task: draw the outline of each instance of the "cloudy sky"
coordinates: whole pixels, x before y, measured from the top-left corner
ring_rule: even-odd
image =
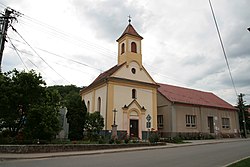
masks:
[[[50,0],[0,0],[0,9],[3,13],[7,6],[22,13],[17,22],[11,23],[18,33],[9,28],[8,35],[9,39],[4,51],[2,70],[7,71],[14,69],[27,70],[33,69],[40,73],[49,85],[64,85],[73,84],[79,86],[87,86],[102,72],[117,64],[117,45],[116,41],[128,24],[128,15],[132,15],[132,24],[139,34],[144,37],[142,44],[143,62],[144,66],[156,82],[168,84],[212,92],[233,105],[238,101],[230,78],[211,12],[208,0],[160,0],[154,1],[144,0]],[[241,93],[246,94],[245,99],[248,105],[250,102],[250,32],[246,31],[250,24],[250,0],[244,0],[231,1],[225,0],[211,0],[224,44],[236,89],[237,94]]]

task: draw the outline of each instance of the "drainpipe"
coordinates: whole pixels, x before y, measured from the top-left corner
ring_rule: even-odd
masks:
[[[199,105],[200,117],[201,129],[201,133],[205,132],[203,130],[203,116],[201,111],[201,107]]]

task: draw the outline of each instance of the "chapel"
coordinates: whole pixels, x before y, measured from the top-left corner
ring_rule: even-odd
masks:
[[[149,74],[144,67],[142,63],[142,47],[141,42],[143,38],[142,36],[138,34],[134,27],[132,25],[130,20],[129,23],[120,37],[116,40],[118,45],[118,53],[117,64],[101,74],[87,87],[80,92],[81,95],[86,104],[88,112],[92,113],[95,112],[99,112],[104,118],[104,125],[105,123],[104,131],[111,131],[114,124],[117,125],[117,130],[118,134],[121,132],[126,132],[129,136],[141,139],[145,139],[148,131],[148,129],[157,129],[157,91],[158,85]]]
[[[126,133],[131,137],[142,139],[148,139],[148,131],[158,131],[161,137],[173,137],[178,136],[195,138],[198,137],[213,137],[217,138],[222,137],[239,137],[239,122],[237,109],[219,97],[212,93],[155,82],[144,67],[142,61],[142,47],[141,42],[143,38],[134,28],[129,19],[129,23],[120,37],[116,40],[118,45],[117,64],[101,74],[88,86],[81,90],[81,95],[86,104],[89,113],[98,112],[103,116],[105,126],[102,132],[109,133],[115,125],[117,133]]]

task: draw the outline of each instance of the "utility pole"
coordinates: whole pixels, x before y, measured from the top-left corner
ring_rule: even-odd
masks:
[[[10,26],[10,22],[11,24],[14,18],[16,21],[16,16],[19,16],[20,14],[20,13],[8,7],[7,7],[4,14],[1,15],[4,15],[0,17],[0,25],[1,23],[0,32],[0,73],[2,70],[2,61],[4,48],[6,40],[7,31],[9,26]]]

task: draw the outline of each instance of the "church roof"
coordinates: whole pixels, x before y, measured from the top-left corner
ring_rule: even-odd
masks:
[[[194,105],[210,107],[215,108],[219,108],[226,109],[235,110],[237,109],[230,104],[220,98],[212,93],[208,92],[205,92],[197,90],[180,87],[164,84],[157,84],[161,87],[158,88],[158,92],[159,92],[166,98],[170,101],[176,103],[180,103]]]
[[[84,92],[82,91],[87,90],[100,83],[101,83],[108,78],[114,73],[122,67],[125,63],[122,64],[113,66],[113,67],[102,73],[88,86],[82,89],[80,92]]]
[[[125,63],[122,64],[113,66],[113,67],[106,71],[100,74],[89,86],[90,86],[109,77],[124,65]]]
[[[128,25],[122,34],[117,40],[117,41],[122,38],[125,34],[127,34],[138,37],[142,39],[144,38],[138,34],[132,25],[132,24],[129,23]]]

